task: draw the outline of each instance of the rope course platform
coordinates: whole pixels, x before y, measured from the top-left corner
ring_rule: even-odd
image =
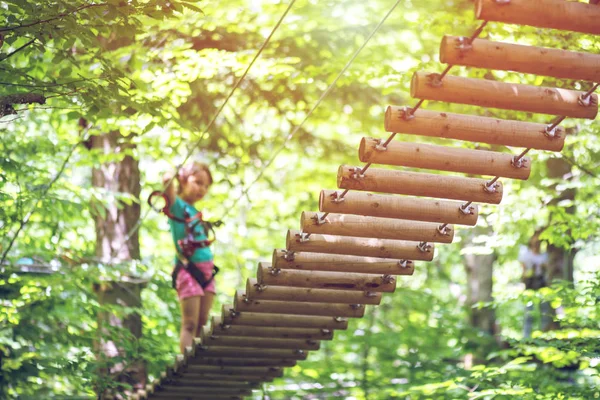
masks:
[[[525,155],[532,149],[559,152],[563,149],[566,133],[559,125],[566,117],[594,119],[598,112],[598,97],[595,93],[600,81],[600,55],[496,42],[477,38],[490,21],[600,35],[600,5],[560,0],[476,0],[475,16],[483,21],[471,37],[444,36],[441,41],[440,60],[448,65],[442,74],[416,71],[411,82],[411,96],[419,100],[414,107],[388,106],[383,127],[392,134],[386,139],[362,138],[358,156],[364,167],[340,165],[337,176],[338,189],[320,191],[319,211],[301,212],[301,230],[287,231],[286,249],[275,249],[271,261],[259,263],[256,278],[248,279],[245,289],[236,292],[232,304],[223,306],[222,315],[214,318],[191,347],[154,382],[134,395],[133,399],[242,399],[263,384],[283,375],[285,367],[291,367],[318,349],[322,340],[332,340],[336,330],[347,330],[348,318],[362,318],[367,305],[379,305],[383,294],[394,292],[397,278],[415,273],[415,261],[432,261],[435,244],[452,243],[455,225],[475,226],[478,218],[478,203],[500,204],[503,194],[502,178],[528,180],[533,160]],[[453,65],[500,70],[587,81],[588,90],[582,91],[501,82],[448,75]],[[429,100],[556,115],[548,124],[433,111],[420,109],[425,100]],[[391,141],[399,133],[525,148],[518,155],[484,150],[475,150],[419,143]],[[371,168],[375,164],[401,166],[429,170],[416,172]],[[464,173],[469,177],[432,174],[431,170]]]

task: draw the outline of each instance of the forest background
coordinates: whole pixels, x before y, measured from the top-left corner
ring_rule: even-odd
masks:
[[[335,188],[338,164],[358,164],[357,149],[361,136],[384,137],[383,118],[386,105],[413,105],[408,89],[412,73],[420,69],[441,72],[437,52],[443,34],[470,35],[476,27],[472,0],[402,1],[307,122],[289,136],[395,1],[297,1],[256,63],[207,133],[208,124],[288,5],[274,0],[204,2],[169,0],[108,0],[104,2],[44,0],[0,0],[0,254],[0,398],[83,398],[126,390],[161,373],[178,352],[179,310],[170,279],[173,252],[166,218],[148,210],[144,198],[160,185],[161,173],[174,170],[187,155],[210,164],[216,181],[202,207],[207,219],[225,219],[213,249],[221,271],[214,315],[253,274],[258,262],[269,260],[273,248],[283,248],[287,228],[298,228],[300,211],[317,211],[319,190]],[[532,177],[526,182],[504,180],[505,194],[501,206],[484,206],[477,228],[458,230],[454,244],[439,246],[433,263],[418,263],[414,276],[399,279],[397,291],[331,341],[255,396],[274,399],[495,398],[554,399],[600,398],[599,214],[600,126],[594,121],[566,120],[563,124],[570,134],[562,155],[534,151]],[[587,35],[490,23],[482,38],[599,53],[600,41]],[[552,287],[525,292],[516,253],[540,226],[551,258]],[[551,330],[522,338],[523,306],[543,300],[562,308]],[[590,84],[510,73],[454,67],[451,74],[549,86],[588,89]],[[547,116],[428,102],[426,108],[549,123]],[[490,148],[477,143],[451,142],[454,147]],[[443,142],[400,134],[403,141]],[[521,149],[493,148],[516,153]]]

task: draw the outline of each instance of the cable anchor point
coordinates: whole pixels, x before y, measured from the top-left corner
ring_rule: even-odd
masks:
[[[301,232],[297,234],[296,235],[296,241],[300,243],[308,242],[310,239],[310,234],[309,234],[305,232]]]
[[[326,214],[324,213],[317,212],[312,218],[317,226],[323,225],[330,222],[328,218],[324,215]]]
[[[292,251],[283,249],[283,259],[289,262],[294,261],[295,257],[295,253]]]
[[[563,132],[562,128],[558,126],[553,126],[553,124],[551,124],[546,126],[543,132],[546,137],[550,139],[555,139],[560,138]]]
[[[353,172],[352,177],[352,178],[356,179],[360,179],[365,178],[365,174],[362,171],[362,167],[351,167],[350,166],[349,171]],[[386,148],[384,148],[384,151],[388,149]],[[380,145],[377,145],[376,148],[377,150],[377,147]]]
[[[332,202],[336,203],[340,203],[344,201],[345,199],[346,198],[342,197],[338,191],[334,191],[330,196],[332,198]]]
[[[461,36],[456,38],[455,44],[455,48],[461,53],[465,53],[471,50],[472,50],[472,44],[470,38],[463,36]]]
[[[448,227],[447,224],[442,224],[437,227],[437,232],[442,235],[447,236],[449,236],[451,232],[451,228]]]
[[[399,117],[407,121],[411,120],[415,118],[414,112],[412,108],[407,106],[404,106],[399,108]]]
[[[424,242],[420,242],[417,246],[417,248],[421,253],[431,252],[433,247],[432,245],[428,243],[423,241]]]
[[[459,209],[463,214],[468,215],[473,215],[475,211],[475,208],[468,203],[465,204],[460,206],[459,205]]]
[[[443,86],[442,78],[441,74],[437,73],[431,73],[426,76],[426,83],[430,86],[431,86],[435,88],[439,88]]]

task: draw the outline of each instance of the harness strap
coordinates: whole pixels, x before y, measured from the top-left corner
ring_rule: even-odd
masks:
[[[182,269],[185,269],[197,282],[203,289],[211,283],[219,271],[219,268],[213,264],[213,268],[212,275],[207,279],[202,271],[195,267],[194,263],[186,259],[177,251],[177,256],[178,260],[172,274],[172,287],[176,290],[176,284],[178,275]]]

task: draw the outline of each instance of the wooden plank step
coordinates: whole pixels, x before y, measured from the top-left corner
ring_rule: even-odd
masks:
[[[490,80],[478,79],[447,75],[440,81],[440,74],[424,71],[414,72],[411,82],[411,96],[420,99],[441,101],[450,103],[467,104],[478,106],[545,114],[558,115],[577,118],[595,119],[598,112],[598,97],[595,93],[590,96],[591,101],[588,106],[580,104],[580,97],[586,92],[565,89],[501,82]]]
[[[446,171],[480,175],[497,176],[524,180],[528,179],[531,169],[531,161],[530,157],[524,157],[519,164],[513,164],[513,154],[490,151],[469,149],[410,142],[391,141],[385,148],[381,147],[381,139],[368,138],[364,137],[361,141],[359,148],[359,158],[362,162]]]
[[[475,12],[476,18],[491,21],[555,29],[594,34],[600,34],[600,8],[596,5],[560,0],[507,0],[503,1],[489,0],[476,0],[475,5]]]
[[[276,349],[286,349],[317,350],[320,348],[319,341],[311,339],[283,339],[264,337],[234,336],[227,335],[223,336],[218,336],[214,335],[211,328],[207,326],[202,329],[201,335],[202,343],[208,346],[215,346],[244,347],[269,348]]]
[[[247,325],[265,327],[308,328],[313,328],[330,330],[335,329],[347,329],[348,324],[347,320],[340,320],[333,317],[313,316],[282,314],[254,313],[248,312],[238,312],[234,310],[233,305],[223,305],[222,310],[222,314],[223,323],[227,325]],[[289,353],[284,352],[277,355],[277,358],[288,358]],[[293,359],[305,359],[306,356],[299,358],[297,354]],[[224,356],[231,356],[228,354],[221,354]]]
[[[409,220],[358,216],[357,215],[329,213],[323,220],[324,213],[303,211],[301,215],[301,231],[308,233],[315,233],[331,235],[363,237],[386,239],[421,241],[443,243],[451,243],[454,237],[454,227],[450,224],[443,233],[438,230],[439,224]],[[338,270],[343,271],[343,264],[338,262]]]
[[[448,35],[444,35],[440,48],[440,59],[442,63],[488,69],[510,71],[546,76],[564,79],[582,80],[594,82],[600,81],[600,54],[596,54],[508,43],[492,41],[478,38],[473,40],[469,46],[465,44],[466,38]]]
[[[543,124],[470,115],[441,112],[419,109],[414,114],[414,118],[407,117],[407,107],[390,106],[386,109],[384,126],[386,131],[410,134],[500,145],[531,148],[536,149],[554,151],[562,151],[566,135],[563,127],[558,127],[548,134],[546,130],[547,125]]]
[[[226,324],[221,316],[212,318],[211,332],[215,335],[222,336],[260,336],[269,338],[296,339],[329,340],[333,339],[333,332],[331,329],[311,328],[299,328],[279,327]],[[292,288],[287,288],[291,290]]]
[[[499,204],[503,196],[503,185],[498,181],[488,187],[486,179],[434,174],[387,169],[369,168],[365,173],[361,173],[362,168],[343,165],[338,168],[337,183],[339,188],[346,189],[384,193],[409,195],[469,201],[492,204]]]
[[[281,286],[288,286],[310,288],[355,290],[378,292],[395,292],[396,282],[394,277],[390,275],[383,275],[359,273],[345,273],[335,272],[313,271],[281,270],[273,269],[269,263],[259,263],[257,274],[257,280],[259,284]]]
[[[335,255],[319,253],[305,252],[296,252],[290,253],[288,250],[276,249],[273,254],[272,265],[274,269],[282,269],[308,271],[348,272],[374,274],[401,275],[412,275],[414,271],[414,262],[411,260],[404,260],[380,258],[342,255]],[[351,304],[365,304],[363,299],[362,301],[351,302]],[[358,301],[361,295],[360,293],[350,292],[355,294]],[[338,289],[332,293],[340,292]]]
[[[244,291],[238,290],[234,299],[234,307],[236,311],[243,312],[268,313],[281,313],[297,315],[312,315],[336,317],[336,316],[350,318],[360,318],[364,316],[365,306],[361,304],[323,303],[307,302],[273,301],[269,300],[253,300],[246,296]],[[305,347],[296,347],[308,350],[319,350],[318,342],[310,340],[310,344],[315,343],[312,348],[305,342]]]
[[[287,250],[295,252],[307,252],[372,257],[417,260],[432,261],[434,253],[432,244],[427,251],[423,251],[418,242],[414,241],[368,238],[315,234],[307,235],[298,230],[288,230],[286,238],[286,246]]]
[[[349,192],[343,197],[343,201],[338,201],[340,193],[334,190],[322,190],[320,194],[319,209],[322,212],[359,215],[388,218],[435,222],[475,226],[478,216],[478,205],[472,205],[464,212],[460,210],[464,203],[457,202],[404,196],[384,195],[360,192]]]
[[[246,289],[246,294],[250,299],[257,300],[271,300],[299,302],[333,303],[354,304],[367,304],[376,305],[381,302],[382,296],[382,292],[364,292],[345,290],[322,289],[279,286],[273,286],[259,285],[257,279],[251,278],[247,280]],[[277,268],[277,264],[272,264]]]

